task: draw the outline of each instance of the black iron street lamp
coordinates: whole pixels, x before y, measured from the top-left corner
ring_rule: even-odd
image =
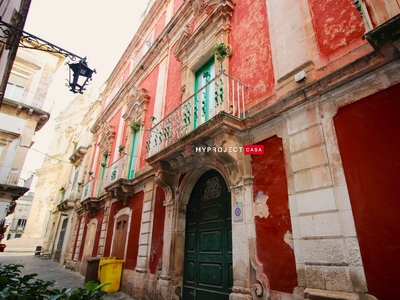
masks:
[[[69,87],[71,92],[76,93],[83,93],[87,84],[92,80],[92,75],[97,71],[89,68],[86,61],[86,57],[83,58],[64,49],[42,39],[34,35],[24,31],[5,22],[0,18],[0,42],[6,45],[6,49],[10,49],[13,47],[20,47],[60,54],[74,61],[79,60],[79,63],[74,63],[68,62],[69,70],[69,77],[67,86]]]
[[[67,63],[69,67],[69,76],[68,85],[73,93],[78,93],[78,92],[82,94],[85,89],[85,87],[92,77],[92,74],[97,72],[95,70],[91,70],[87,65],[86,61],[86,57],[82,59],[77,63]]]

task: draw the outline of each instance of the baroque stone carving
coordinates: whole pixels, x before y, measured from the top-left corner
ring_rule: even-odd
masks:
[[[125,184],[121,184],[121,185],[115,187],[111,189],[110,190],[112,197],[122,201],[125,206],[127,201],[127,200],[134,195],[133,187]]]
[[[142,116],[147,109],[147,107],[150,97],[147,90],[142,88],[138,88],[134,93],[133,97],[132,98],[128,103],[126,112],[123,116],[124,119],[127,120],[133,121],[140,120]]]
[[[201,14],[203,10],[205,5],[205,1],[203,0],[192,0],[191,3],[194,14],[196,17],[200,15]]]

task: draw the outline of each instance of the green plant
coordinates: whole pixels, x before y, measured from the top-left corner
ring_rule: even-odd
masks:
[[[33,299],[42,300],[48,299],[49,300],[91,300],[100,299],[108,293],[100,289],[107,284],[98,284],[92,281],[87,282],[84,289],[82,288],[73,291],[65,288],[61,290],[51,288],[57,283],[54,281],[44,281],[40,279],[36,279],[37,273],[20,276],[20,268],[23,268],[23,265],[15,264],[8,264],[10,265],[5,265],[0,268],[0,299],[13,300],[29,300]]]
[[[62,187],[58,190],[62,193],[66,193],[64,192],[66,191],[64,187]]]
[[[226,57],[230,55],[232,49],[231,46],[227,45],[223,42],[219,43],[217,43],[213,48],[210,55],[213,57],[214,55],[218,61],[223,61]]]
[[[91,176],[94,174],[93,171],[89,171],[88,173],[90,177]]]
[[[121,154],[125,148],[125,146],[124,145],[120,145],[118,149],[118,152]]]
[[[139,122],[134,121],[134,123],[133,121],[130,125],[130,127],[132,131],[132,133],[138,132],[139,131],[141,127],[141,123]]]

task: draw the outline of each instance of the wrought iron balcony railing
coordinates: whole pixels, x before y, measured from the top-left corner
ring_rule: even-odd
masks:
[[[124,175],[124,171],[126,164],[126,155],[124,155],[116,161],[108,167],[107,166],[106,176],[104,182],[104,187],[105,187],[111,184],[122,177]]]
[[[218,114],[219,112],[224,111],[239,118],[245,118],[245,103],[247,86],[243,83],[221,70],[217,75],[204,86],[177,107],[163,119],[151,128],[146,143],[146,147],[147,157],[152,156],[164,148],[176,142],[186,135]]]
[[[92,179],[84,185],[82,190],[80,200],[81,198],[81,202],[89,198],[98,198],[105,194],[106,193],[105,189],[104,189],[106,185],[105,184],[106,179],[104,178],[102,179]]]
[[[81,200],[82,201],[88,198],[92,197],[92,194],[94,190],[95,186],[95,181],[96,180],[92,179],[90,181],[86,183],[83,187],[82,193]]]

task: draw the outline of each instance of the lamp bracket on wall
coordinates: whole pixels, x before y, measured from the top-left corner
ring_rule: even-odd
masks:
[[[74,61],[78,59],[82,60],[83,58],[62,48],[55,45],[34,35],[22,30],[3,21],[0,16],[0,42],[7,45],[5,48],[10,49],[13,47],[20,47],[37,50],[60,54]]]
[[[76,93],[82,93],[86,89],[85,87],[92,79],[92,75],[97,71],[94,69],[90,69],[86,61],[86,57],[83,58],[71,52],[66,50],[21,29],[5,22],[0,18],[0,43],[6,44],[6,49],[10,50],[14,47],[19,47],[36,50],[59,54],[73,61],[79,60],[77,63],[66,63],[69,67],[69,77],[67,86],[69,87],[71,92]]]

